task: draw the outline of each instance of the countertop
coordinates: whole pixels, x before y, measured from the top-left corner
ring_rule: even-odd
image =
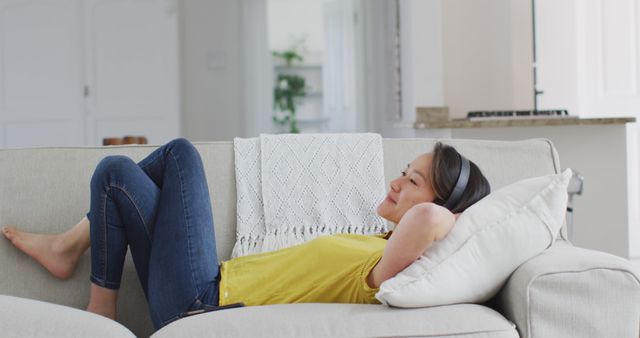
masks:
[[[412,125],[416,129],[420,129],[477,128],[513,127],[546,126],[582,125],[596,125],[619,124],[632,123],[637,121],[634,117],[602,118],[581,118],[573,117],[571,118],[536,118],[530,119],[526,118],[478,120],[460,119],[456,119],[445,121],[433,121],[427,122],[417,121]]]

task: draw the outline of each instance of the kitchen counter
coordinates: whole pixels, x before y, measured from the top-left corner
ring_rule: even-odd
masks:
[[[418,116],[418,120],[414,123],[413,128],[418,129],[465,128],[485,128],[508,127],[550,126],[588,125],[598,125],[621,124],[637,122],[634,117],[602,118],[579,118],[575,117],[561,118],[515,118],[511,119],[507,118],[501,118],[481,120],[457,119],[441,121],[422,122]]]

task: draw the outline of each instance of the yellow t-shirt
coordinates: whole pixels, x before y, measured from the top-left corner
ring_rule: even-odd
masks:
[[[276,251],[240,257],[221,263],[220,305],[242,302],[247,306],[256,305],[295,303],[380,303],[374,296],[378,289],[369,288],[366,280],[369,273],[382,257],[387,242],[385,234],[374,235],[339,234],[319,237],[303,244]]]

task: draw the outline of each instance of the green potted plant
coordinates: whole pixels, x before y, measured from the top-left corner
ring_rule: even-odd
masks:
[[[272,52],[273,56],[274,56],[281,59],[285,61],[285,66],[289,67],[293,66],[294,61],[304,62],[304,59],[297,51],[292,48],[293,49],[283,51],[281,52],[276,51]]]
[[[286,73],[282,74],[277,74],[273,92],[274,106],[274,112],[273,121],[278,124],[283,126],[289,124],[289,133],[299,133],[296,116],[297,107],[299,100],[306,95],[306,85],[305,78],[297,74]],[[299,42],[289,49],[281,52],[273,51],[273,56],[284,61],[284,67],[289,68],[293,66],[295,62],[303,62],[304,58],[297,50],[300,45]]]

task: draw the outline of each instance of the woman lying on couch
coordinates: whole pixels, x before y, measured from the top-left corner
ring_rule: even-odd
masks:
[[[108,156],[99,163],[92,177],[90,209],[86,217],[66,232],[56,235],[33,234],[19,231],[9,225],[1,231],[16,247],[32,257],[56,277],[66,279],[72,275],[81,256],[91,247],[91,292],[87,310],[115,320],[117,298],[126,252],[130,248],[138,276],[148,302],[154,326],[158,329],[181,317],[242,302],[248,305],[306,302],[378,303],[374,296],[381,283],[394,276],[415,261],[432,243],[445,237],[454,225],[457,215],[489,193],[489,184],[477,166],[458,153],[453,147],[437,143],[431,153],[422,154],[412,161],[397,179],[391,180],[389,193],[377,208],[377,215],[397,224],[393,232],[377,235],[340,234],[320,237],[303,244],[277,251],[234,258],[219,265],[217,257],[211,204],[203,166],[198,152],[188,140],[176,139],[157,149],[138,164],[123,156]]]

